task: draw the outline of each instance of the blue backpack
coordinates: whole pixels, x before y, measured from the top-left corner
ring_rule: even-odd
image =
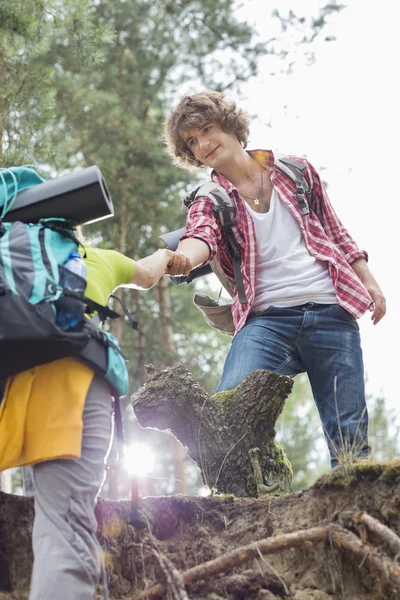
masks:
[[[74,223],[63,219],[41,219],[38,223],[6,222],[6,216],[19,192],[44,181],[30,166],[0,169],[0,358],[0,381],[4,381],[10,376],[30,368],[69,356],[75,356],[88,364],[108,380],[119,397],[127,394],[128,380],[125,358],[122,354],[116,338],[95,326],[91,320],[85,318],[72,330],[63,330],[56,322],[58,301],[71,293],[61,285],[61,272],[71,253],[77,251],[80,244],[73,231]],[[103,320],[107,317],[116,318],[119,314],[86,298],[83,294],[76,300],[85,304],[85,311],[89,314],[96,310]]]

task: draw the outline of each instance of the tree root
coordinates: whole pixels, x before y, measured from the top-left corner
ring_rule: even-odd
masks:
[[[367,561],[371,566],[382,574],[386,580],[388,579],[400,590],[400,568],[396,563],[377,551],[373,546],[363,543],[356,535],[339,526],[331,526],[331,540],[341,549],[349,551],[351,555],[360,560],[360,567]]]
[[[391,552],[395,555],[400,555],[400,538],[393,531],[376,519],[366,513],[357,513],[352,515],[352,519],[355,524],[361,524],[365,525],[367,529],[378,536],[386,545]]]
[[[189,600],[188,596],[185,589],[185,583],[181,573],[179,572],[170,560],[163,554],[154,550],[153,549],[153,554],[154,554],[166,578],[169,588],[172,593],[173,600]]]
[[[259,556],[283,551],[293,548],[303,547],[310,548],[316,543],[326,543],[345,551],[350,555],[360,561],[360,568],[366,563],[379,572],[385,579],[390,581],[400,593],[400,568],[398,564],[376,550],[373,546],[362,542],[356,535],[339,525],[321,526],[268,538],[240,547],[217,558],[206,562],[182,572],[178,573],[169,560],[165,561],[157,557],[164,572],[168,571],[167,578],[170,588],[162,584],[156,584],[133,596],[130,600],[151,600],[162,597],[166,593],[167,589],[171,589],[174,598],[183,600],[188,598],[183,586],[202,580],[207,580],[245,564]],[[366,513],[361,513],[353,516],[354,522],[362,522],[372,531],[384,539],[392,551],[398,552],[400,541],[398,536],[381,523]]]

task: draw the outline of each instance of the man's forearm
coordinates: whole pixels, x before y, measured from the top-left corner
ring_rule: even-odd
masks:
[[[196,238],[186,238],[180,242],[172,260],[169,264],[165,274],[174,275],[172,276],[188,275],[192,269],[205,263],[209,260],[210,254],[210,250],[207,244],[201,240]]]
[[[364,258],[358,258],[350,265],[369,293],[374,303],[370,308],[373,314],[372,314],[371,318],[374,324],[378,323],[386,313],[386,300],[380,287],[370,271],[367,262]]]
[[[204,242],[196,238],[186,238],[179,243],[177,250],[181,252],[191,259],[193,268],[194,268],[207,262],[209,258],[210,254],[210,250],[208,245]]]
[[[351,263],[351,267],[364,285],[367,283],[373,283],[378,285],[369,268],[367,261],[363,258],[359,258]]]

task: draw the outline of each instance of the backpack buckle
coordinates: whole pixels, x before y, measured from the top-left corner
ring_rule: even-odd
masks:
[[[231,218],[235,216],[235,209],[236,208],[224,205],[223,206],[219,205],[214,207],[214,210],[218,215],[222,228],[222,230],[227,230],[225,229],[231,228],[234,222],[233,218]]]
[[[310,214],[310,209],[308,204],[306,201],[306,197],[308,200],[308,196],[304,187],[299,181],[296,181],[296,196],[298,205],[301,211],[303,217]]]

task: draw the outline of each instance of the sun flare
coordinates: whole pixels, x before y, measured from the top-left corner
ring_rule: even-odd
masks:
[[[145,444],[140,443],[136,443],[127,447],[125,454],[125,461],[127,470],[132,474],[140,475],[142,476],[148,474],[154,469],[155,463],[155,456],[150,447]]]

